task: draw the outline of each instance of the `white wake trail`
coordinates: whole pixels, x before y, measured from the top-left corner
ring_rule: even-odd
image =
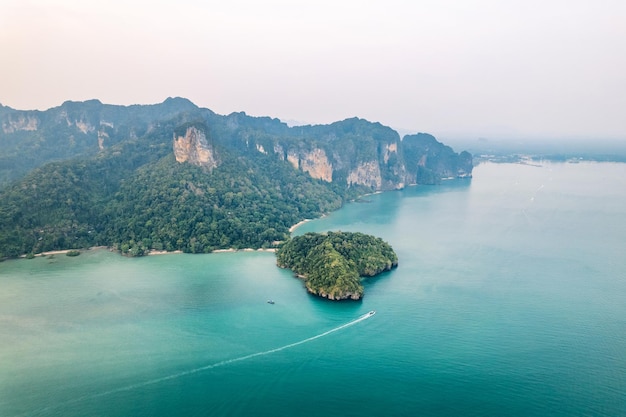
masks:
[[[278,352],[298,346],[326,336],[361,322],[373,316],[373,313],[367,313],[354,320],[314,336],[293,343],[269,350],[222,361],[212,364],[154,379],[130,385],[100,393],[87,395],[58,404],[41,409],[30,415],[38,415],[55,409],[89,400],[107,396],[121,392],[128,391],[159,383],[183,377],[234,363]],[[21,414],[20,417],[28,414]]]

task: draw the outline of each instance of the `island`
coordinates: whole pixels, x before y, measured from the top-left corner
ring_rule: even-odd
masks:
[[[331,300],[343,300],[347,299],[358,300],[363,297],[364,290],[361,282],[361,277],[371,277],[398,266],[398,258],[391,246],[380,238],[358,232],[329,232],[323,233],[308,233],[292,238],[283,244],[276,253],[278,267],[291,269],[297,276],[304,279],[306,288],[309,293]]]

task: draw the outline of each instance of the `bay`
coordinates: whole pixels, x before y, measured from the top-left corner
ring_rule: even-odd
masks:
[[[363,301],[334,303],[307,295],[300,280],[275,265],[274,253],[244,252],[203,255],[168,255],[129,259],[104,250],[89,251],[74,259],[64,256],[0,262],[0,416],[242,416],[246,415],[525,416],[626,416],[626,164],[542,162],[539,166],[483,163],[475,168],[473,179],[447,181],[439,186],[422,186],[368,196],[327,216],[300,226],[295,233],[331,230],[360,231],[382,237],[395,248],[400,260],[398,269],[366,281]],[[378,311],[374,317],[358,321],[369,309]]]

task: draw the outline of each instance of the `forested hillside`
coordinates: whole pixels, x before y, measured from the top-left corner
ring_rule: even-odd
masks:
[[[165,151],[153,141],[154,146],[147,152],[129,152],[130,144],[113,149],[110,153],[86,160],[73,160],[45,165],[1,192],[0,215],[0,246],[3,256],[13,257],[25,253],[105,245],[114,247],[131,255],[141,255],[147,250],[179,250],[196,253],[207,252],[220,248],[252,248],[269,247],[287,237],[289,227],[302,219],[316,217],[340,207],[348,193],[324,184],[293,168],[287,162],[261,155],[256,158],[238,158],[225,155],[223,164],[209,174],[201,166],[177,163],[169,148]]]

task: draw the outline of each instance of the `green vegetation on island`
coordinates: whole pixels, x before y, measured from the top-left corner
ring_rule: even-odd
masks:
[[[398,266],[398,258],[391,246],[380,238],[357,232],[340,232],[310,233],[292,238],[279,248],[276,254],[277,258],[277,265],[282,268],[289,268],[299,276],[304,278],[306,287],[310,293],[333,300],[352,299],[357,300],[363,296],[363,287],[360,281],[360,277],[370,277]]]

